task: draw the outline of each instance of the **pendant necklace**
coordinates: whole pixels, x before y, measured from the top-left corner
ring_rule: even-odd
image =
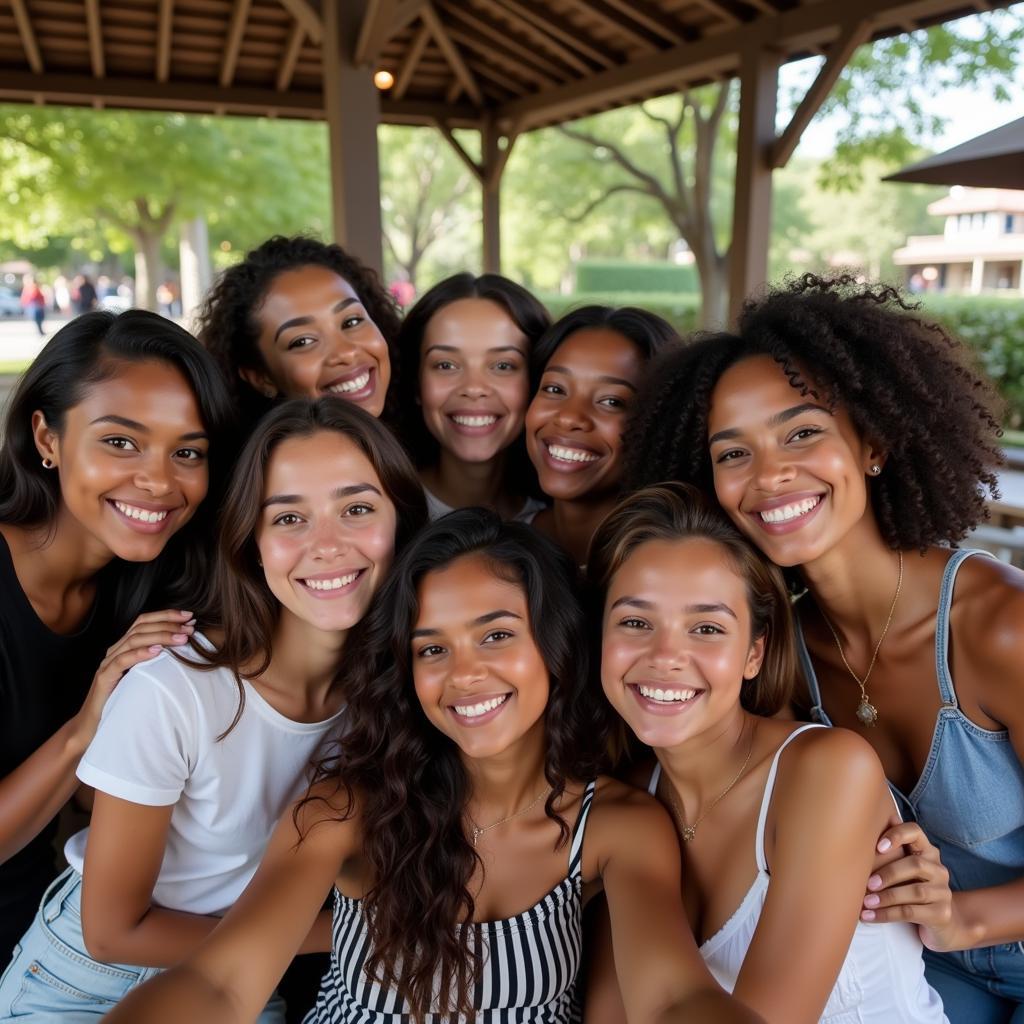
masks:
[[[480,827],[469,817],[469,822],[471,830],[471,840],[475,849],[478,839],[485,833],[502,824],[529,811],[544,797],[551,792],[551,787],[547,787],[534,798],[529,804],[507,816],[486,826]]]
[[[856,717],[864,727],[873,727],[879,718],[877,710],[870,702],[866,689],[866,685],[873,669],[881,646],[891,626],[895,609],[901,591],[904,564],[902,551],[898,552],[899,563],[897,584],[886,621],[874,649],[870,662],[863,678],[859,677],[851,667],[846,657],[837,632],[822,609],[821,614],[832,635],[845,668],[858,684],[861,694],[861,699],[856,712]]]

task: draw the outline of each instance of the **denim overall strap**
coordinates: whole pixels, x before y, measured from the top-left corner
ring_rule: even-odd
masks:
[[[960,549],[953,552],[945,568],[940,589],[936,622],[935,647],[936,675],[943,706],[958,710],[958,703],[948,662],[949,640],[949,621],[955,581],[958,570],[967,559],[974,555],[979,555],[994,558],[989,552],[976,549]]]
[[[799,614],[794,609],[794,625],[798,660],[807,684],[811,701],[810,713],[812,721],[832,727],[832,723],[823,709],[820,689],[814,668],[806,645]]]

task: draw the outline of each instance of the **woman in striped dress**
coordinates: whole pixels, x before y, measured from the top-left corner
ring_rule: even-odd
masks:
[[[253,1019],[334,885],[333,960],[307,1024],[477,1021],[568,1022],[577,1019],[583,892],[591,883],[603,883],[609,904],[616,964],[630,1021],[753,1021],[718,990],[700,961],[682,911],[678,847],[666,812],[648,795],[596,774],[599,721],[588,687],[583,615],[574,595],[574,566],[553,543],[520,524],[502,524],[494,513],[466,509],[448,515],[424,531],[402,555],[367,619],[347,670],[350,730],[313,791],[280,825],[256,879],[208,942],[186,963],[140,988],[109,1021],[241,1021]]]

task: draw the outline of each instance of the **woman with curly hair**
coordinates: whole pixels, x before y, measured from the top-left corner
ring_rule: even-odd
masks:
[[[679,340],[670,323],[644,309],[593,305],[570,312],[555,323],[538,342],[532,357],[536,387],[526,417],[526,447],[543,492],[553,501],[551,507],[537,514],[533,524],[565,547],[580,566],[585,563],[592,535],[619,495],[623,465],[621,456],[623,428],[648,364],[661,351]]]
[[[929,981],[939,990],[952,1023],[1018,1020],[1024,997],[1024,623],[1024,574],[974,550],[949,550],[986,516],[985,497],[996,494],[999,423],[994,395],[958,340],[916,313],[892,287],[859,285],[851,277],[824,280],[810,275],[745,304],[737,334],[706,337],[664,360],[653,375],[630,435],[630,479],[634,486],[671,478],[695,482],[712,492],[735,525],[778,565],[794,570],[806,592],[799,602],[798,648],[807,680],[810,716],[860,733],[877,751],[908,822],[889,829],[877,844],[880,852],[902,844],[910,853],[870,875],[861,916],[864,921],[914,921],[926,946]]]
[[[399,433],[421,474],[432,520],[460,507],[484,506],[494,508],[505,518],[529,522],[544,505],[530,494],[536,490],[536,479],[526,455],[522,439],[524,416],[529,400],[529,361],[532,347],[551,323],[545,307],[523,287],[500,275],[461,273],[443,280],[423,294],[406,316],[398,337],[395,391]]]
[[[650,796],[597,773],[598,712],[588,687],[584,617],[574,593],[574,565],[557,546],[522,523],[503,523],[492,511],[455,511],[424,530],[402,554],[364,624],[347,689],[350,729],[312,794],[282,821],[254,883],[209,940],[184,964],[136,991],[108,1021],[251,1021],[314,920],[328,891],[334,886],[333,956],[309,1023],[398,1021],[565,1022],[577,1019],[583,885],[602,880],[608,898],[615,955],[627,1014],[632,1021],[735,1021],[755,1019],[718,990],[698,956],[681,907],[679,850],[667,814]]]
[[[243,261],[225,270],[207,295],[199,314],[197,335],[219,363],[234,387],[244,423],[254,423],[277,398],[316,397],[330,393],[356,403],[376,418],[384,412],[393,363],[391,347],[400,327],[396,308],[374,271],[336,244],[325,244],[313,238],[274,236],[247,254]]]

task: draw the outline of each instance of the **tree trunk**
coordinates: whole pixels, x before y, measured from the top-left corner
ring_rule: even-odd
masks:
[[[180,265],[181,301],[182,316],[187,324],[191,322],[194,315],[212,281],[207,224],[202,215],[181,223],[179,245]]]
[[[147,231],[145,227],[136,227],[132,232],[135,245],[135,307],[158,311],[156,291],[164,276],[161,254],[162,232]]]

